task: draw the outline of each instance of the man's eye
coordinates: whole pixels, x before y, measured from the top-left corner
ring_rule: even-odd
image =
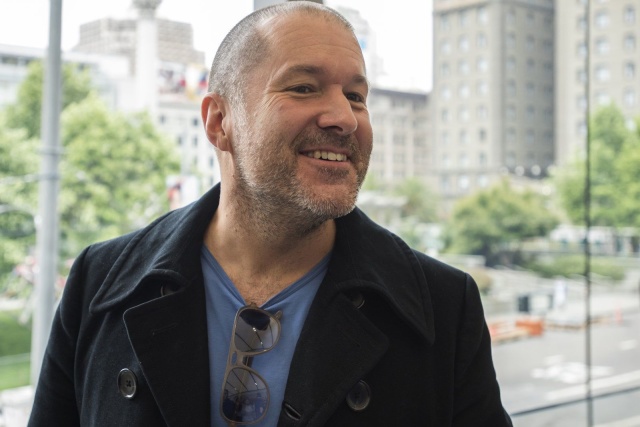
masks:
[[[364,97],[357,93],[350,93],[346,94],[347,99],[350,101],[361,103],[364,103]]]
[[[295,92],[295,93],[304,94],[311,93],[312,91],[312,89],[308,86],[296,86],[291,88],[288,90]]]

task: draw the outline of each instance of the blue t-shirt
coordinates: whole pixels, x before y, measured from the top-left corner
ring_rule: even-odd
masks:
[[[261,308],[273,314],[281,310],[281,334],[278,342],[273,349],[254,358],[251,365],[265,380],[270,390],[270,401],[265,419],[251,426],[272,426],[277,425],[282,404],[291,361],[297,341],[311,304],[327,270],[329,255],[303,277],[267,301]],[[222,393],[222,384],[226,365],[234,319],[237,311],[247,304],[230,279],[204,244],[201,250],[201,262],[204,276],[207,314],[210,373],[211,379],[210,383],[212,427],[228,427],[220,414],[220,401]]]

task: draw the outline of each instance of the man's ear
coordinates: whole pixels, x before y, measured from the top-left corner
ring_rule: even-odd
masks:
[[[231,146],[228,132],[229,118],[227,115],[230,111],[228,104],[218,93],[210,92],[204,96],[201,106],[201,113],[206,135],[209,141],[217,148],[222,151],[231,151]]]

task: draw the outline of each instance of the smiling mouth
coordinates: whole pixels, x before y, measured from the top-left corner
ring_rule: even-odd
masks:
[[[314,151],[310,151],[302,154],[310,158],[320,159],[330,161],[340,162],[344,162],[348,161],[348,156],[345,154],[337,153],[329,151],[316,150]]]

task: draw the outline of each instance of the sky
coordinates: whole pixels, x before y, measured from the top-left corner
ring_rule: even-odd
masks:
[[[343,6],[357,9],[368,22],[377,35],[377,50],[383,61],[384,77],[383,83],[385,87],[401,89],[429,91],[431,87],[431,0],[396,0],[392,2],[368,0],[324,0],[328,6]],[[163,0],[158,10],[158,17],[192,23],[194,30],[194,44],[196,49],[205,52],[207,63],[211,61],[219,43],[236,22],[253,10],[253,0]],[[5,44],[41,48],[46,48],[49,29],[49,0],[0,0],[0,44]],[[78,42],[80,24],[108,16],[123,17],[131,12],[131,0],[62,0],[63,7],[62,24],[62,50],[69,50]]]

